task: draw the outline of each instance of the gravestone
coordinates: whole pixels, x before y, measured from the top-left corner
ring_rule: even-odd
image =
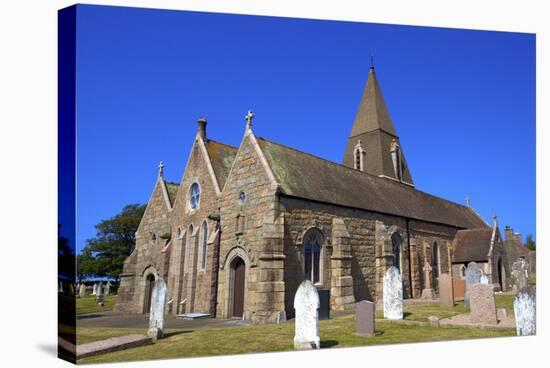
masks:
[[[369,301],[364,300],[356,303],[356,335],[372,336],[376,335],[375,334],[375,304]]]
[[[516,292],[518,293],[522,291],[528,287],[528,268],[529,266],[527,261],[523,258],[519,258],[516,262],[513,263],[512,268],[512,277]]]
[[[479,266],[474,262],[470,262],[467,267],[465,271],[465,276],[466,280],[464,302],[466,306],[469,306],[469,289],[474,285],[480,282],[482,272]]]
[[[391,266],[385,273],[383,283],[383,289],[384,317],[388,319],[398,320],[403,318],[403,288],[402,277],[399,271],[395,266]]]
[[[447,273],[442,273],[439,277],[439,294],[440,306],[445,307],[454,307],[454,297],[453,280],[451,276]]]
[[[158,338],[163,338],[164,318],[164,311],[166,302],[167,290],[165,281],[161,278],[159,279],[155,281],[151,297],[151,303],[148,336],[152,338],[153,342],[156,342]]]
[[[534,290],[529,289],[525,289],[517,294],[514,300],[514,311],[517,335],[519,336],[536,335],[536,294]]]
[[[432,268],[430,264],[426,262],[423,268],[424,273],[425,287],[422,291],[421,298],[421,299],[425,299],[430,300],[436,299],[436,295],[432,285],[432,281],[431,276],[432,272]]]
[[[61,281],[59,281],[59,287],[58,291],[59,293],[63,293],[64,292],[63,287],[63,285]]]
[[[95,283],[93,285],[93,290],[92,295],[96,295],[97,293],[97,289],[98,285],[99,284]]]
[[[317,290],[311,281],[305,280],[300,285],[295,295],[294,301],[295,317],[295,325],[294,348],[297,350],[320,349],[320,341],[318,331],[318,310],[320,305],[319,296]]]
[[[470,319],[472,323],[479,324],[483,324],[496,325],[497,323],[496,304],[492,285],[477,283],[472,286],[469,291],[470,297]]]
[[[86,287],[84,283],[82,283],[81,285],[80,283],[79,294],[80,298],[84,298],[86,295]]]
[[[110,295],[111,281],[109,280],[106,285],[105,288],[105,295],[108,295],[106,296]]]
[[[96,288],[96,291],[95,300],[97,304],[103,305],[104,299],[103,288],[103,284],[100,280],[100,282]]]

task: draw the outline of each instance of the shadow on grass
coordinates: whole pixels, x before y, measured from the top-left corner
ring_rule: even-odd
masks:
[[[191,330],[181,330],[179,331],[173,331],[165,333],[164,334],[164,338],[168,338],[174,336],[182,334],[191,333],[195,331]]]
[[[406,312],[403,312],[403,319],[404,319],[411,315],[413,313],[408,312],[404,311]]]
[[[76,319],[78,320],[83,319],[89,319],[94,318],[105,317],[105,315],[101,314],[93,313],[91,314],[86,314],[76,315]]]
[[[324,340],[320,341],[320,348],[329,348],[335,346],[339,344],[339,342],[335,340]]]

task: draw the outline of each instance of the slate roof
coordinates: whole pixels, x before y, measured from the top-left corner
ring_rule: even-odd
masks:
[[[258,137],[258,142],[281,188],[282,194],[295,197],[400,216],[404,217],[449,225],[459,228],[477,228],[487,226],[484,221],[480,218],[469,208],[419,191],[410,186],[353,169]]]
[[[379,85],[373,68],[371,68],[369,74],[366,86],[365,87],[351,132],[350,137],[358,136],[364,133],[380,129],[396,137],[397,135],[388,111]]]
[[[488,227],[482,228],[464,230],[460,230],[457,232],[453,241],[453,263],[464,263],[473,261],[477,262],[482,261],[487,261],[490,247],[493,229]]]
[[[171,205],[173,207],[176,196],[177,193],[179,188],[179,184],[167,181],[165,181],[165,183],[169,199]]]
[[[235,158],[238,150],[238,148],[233,146],[228,145],[218,142],[211,140],[207,140],[205,143],[208,154],[210,158],[213,169],[219,185],[221,190],[223,188],[226,180]]]

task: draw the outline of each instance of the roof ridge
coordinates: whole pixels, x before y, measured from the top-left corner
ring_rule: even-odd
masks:
[[[411,187],[405,184],[393,181],[388,179],[382,178],[374,174],[369,173],[364,171],[357,170],[347,166],[315,155],[286,145],[281,143],[272,141],[262,137],[257,137],[258,139],[290,149],[299,153],[307,155],[320,160],[324,161],[337,167],[341,167],[353,173],[366,175],[370,177],[375,178],[378,180],[384,180],[385,183],[390,183],[395,186],[401,188],[405,188],[408,190],[412,190],[427,196],[440,200],[444,201],[453,205],[465,208],[469,208],[469,207],[429,193],[420,190],[415,187]],[[479,215],[478,216],[485,222]]]
[[[207,138],[206,143],[211,143],[209,142],[215,143],[238,150],[238,147],[230,145],[230,144],[225,143]]]

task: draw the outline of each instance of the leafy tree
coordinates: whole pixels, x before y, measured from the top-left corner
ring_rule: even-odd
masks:
[[[86,246],[78,257],[77,261],[79,277],[88,277],[92,276],[101,277],[108,277],[118,280],[119,275],[122,271],[124,261],[132,252],[135,246],[135,234],[145,210],[145,205],[133,204],[129,204],[124,207],[120,213],[109,219],[100,221],[95,227],[97,232],[95,238],[86,240]]]
[[[533,239],[533,238],[532,234],[531,234],[527,235],[525,246],[530,250],[533,251],[537,250],[536,249],[536,243]]]
[[[70,279],[74,278],[75,267],[74,254],[73,250],[71,246],[68,238],[61,235],[61,224],[58,224],[58,271],[59,275],[64,277]]]

